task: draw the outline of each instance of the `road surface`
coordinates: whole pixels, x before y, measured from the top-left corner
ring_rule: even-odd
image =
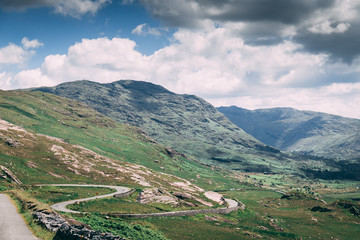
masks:
[[[55,186],[63,186],[82,187],[98,187],[115,189],[117,191],[116,192],[104,195],[74,200],[67,201],[58,203],[51,206],[54,210],[65,212],[76,213],[80,213],[80,212],[72,210],[66,208],[67,205],[73,204],[77,202],[80,202],[92,200],[101,198],[110,197],[114,196],[116,194],[125,193],[131,191],[131,189],[126,187],[115,186],[101,185],[92,185],[72,184],[50,184],[48,185]]]
[[[0,194],[0,240],[37,240],[27,226],[24,220],[18,212],[16,208],[11,200],[8,196],[4,194]]]
[[[80,213],[80,212],[72,210],[66,208],[67,205],[73,204],[77,202],[89,201],[90,200],[108,197],[110,197],[116,194],[129,192],[131,189],[124,187],[117,186],[99,185],[92,185],[70,184],[50,184],[48,185],[55,186],[66,186],[87,187],[103,187],[115,189],[117,191],[114,193],[86,198],[74,200],[67,201],[58,203],[51,206],[54,210],[65,212],[76,213]],[[227,208],[234,208],[236,207],[240,204],[234,200],[230,199],[224,199],[227,203]],[[163,214],[173,213],[175,212],[169,212],[165,213],[156,213],[160,216]],[[192,212],[195,210],[186,210],[184,211],[178,211],[181,212]],[[240,208],[240,209],[244,209],[245,205],[241,203]]]

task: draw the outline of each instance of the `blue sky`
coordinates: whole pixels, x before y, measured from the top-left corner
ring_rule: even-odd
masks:
[[[253,109],[275,107],[293,107],[298,109],[319,111],[351,117],[360,118],[360,46],[357,42],[360,38],[360,0],[317,0],[309,1],[287,0],[172,0],[0,0],[0,90],[56,85],[63,82],[85,79],[104,83],[124,79],[143,80],[159,84],[177,93],[196,94],[217,106],[232,105]]]
[[[36,54],[29,63],[31,67],[39,66],[46,56],[52,54],[66,54],[68,47],[76,42],[80,42],[83,38],[88,38],[92,39],[102,37],[115,38],[113,37],[130,38],[137,42],[137,49],[144,54],[148,55],[161,48],[169,44],[170,31],[163,31],[161,36],[155,36],[151,35],[146,37],[139,36],[131,33],[134,28],[144,23],[157,28],[161,28],[161,22],[151,17],[151,16],[140,3],[125,5],[115,1],[98,10],[95,15],[90,13],[79,16],[73,17],[55,13],[53,9],[46,7],[32,8],[24,10],[22,9],[1,9],[0,20],[0,47],[5,47],[10,42],[20,45],[23,37],[25,36],[29,39],[39,39],[44,45],[38,49]]]

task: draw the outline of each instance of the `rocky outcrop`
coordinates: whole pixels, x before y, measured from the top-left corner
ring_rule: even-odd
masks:
[[[59,229],[56,234],[54,238],[54,240],[65,240],[63,239],[70,240],[124,240],[126,239],[118,236],[114,236],[113,234],[109,233],[102,233],[98,231],[96,231],[90,230],[85,227],[81,226],[76,226],[65,223]]]
[[[58,214],[54,213],[35,212],[33,214],[34,218],[38,221],[38,223],[48,229],[49,231],[56,232],[54,239],[55,240],[87,240],[125,240],[123,237],[116,236],[111,233],[102,233],[98,231],[91,230],[86,226],[77,222],[79,224],[71,224]]]
[[[137,199],[138,202],[143,204],[152,203],[162,203],[167,204],[178,205],[179,202],[178,202],[177,198],[176,198],[169,193],[167,191],[156,188],[147,188],[142,190]]]
[[[0,164],[0,168],[3,174],[4,175],[0,175],[1,177],[6,179],[8,178],[14,182],[19,185],[22,185],[22,183],[10,170],[5,167],[1,165]]]
[[[131,189],[133,190],[123,193],[114,194],[113,197],[117,198],[121,198],[130,196],[132,194],[137,190],[135,189]]]
[[[237,211],[240,209],[242,210],[246,209],[244,204],[240,202],[236,202],[233,200],[229,199],[225,199],[227,202],[229,206],[225,208],[209,209],[189,210],[185,211],[167,212],[160,213],[140,214],[120,214],[114,213],[109,215],[116,217],[129,218],[142,218],[163,217],[169,217],[188,216],[192,216],[200,214],[224,214],[222,215],[228,214],[232,212]]]

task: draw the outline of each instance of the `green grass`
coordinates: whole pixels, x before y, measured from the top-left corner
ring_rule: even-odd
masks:
[[[40,201],[50,205],[56,203],[70,200],[90,197],[98,195],[103,195],[111,193],[116,190],[108,188],[90,187],[73,187],[41,186],[33,186],[27,188],[27,192],[31,194],[35,198]]]
[[[190,207],[184,204],[180,204],[179,206],[173,206],[170,204],[156,203],[140,204],[137,200],[140,190],[138,190],[130,196],[123,198],[107,198],[99,199],[83,202],[81,202],[78,204],[69,205],[68,208],[74,210],[82,212],[100,213],[104,214],[111,213],[125,213],[129,214],[142,213],[153,213],[175,211],[192,210],[210,208],[206,206]],[[194,200],[187,200],[195,204],[199,203]],[[214,209],[220,207],[220,205],[214,205]],[[101,208],[98,207],[101,206]]]
[[[138,129],[125,124],[118,123],[89,108],[84,104],[50,94],[38,92],[31,92],[1,91],[0,98],[0,114],[2,119],[36,132],[60,138],[72,144],[77,144],[92,150],[104,156],[118,160],[143,165],[157,171],[164,172],[190,180],[193,179],[195,184],[207,189],[218,189],[229,188],[237,186],[224,170],[209,167],[195,161],[177,157],[168,156],[163,146],[149,142],[145,137],[140,134]],[[95,182],[67,171],[66,165],[57,166],[59,164],[45,148],[46,142],[32,146],[32,150],[19,155],[9,154],[6,148],[0,156],[0,164],[12,162],[17,164],[14,169],[26,183],[47,183],[51,177],[46,175],[49,170],[58,171],[53,173],[66,176],[70,179],[77,182]],[[33,159],[45,168],[43,172],[38,169],[29,169],[24,165],[28,159]],[[56,180],[63,182],[71,182],[65,178]],[[44,165],[57,167],[52,169]],[[106,180],[109,184],[115,181]]]
[[[154,229],[137,224],[130,224],[121,219],[112,218],[106,219],[99,215],[90,214],[85,216],[74,216],[75,219],[84,223],[90,226],[94,230],[104,232],[110,232],[116,235],[122,236],[127,239],[162,240],[166,240],[166,236],[165,238],[158,230]]]

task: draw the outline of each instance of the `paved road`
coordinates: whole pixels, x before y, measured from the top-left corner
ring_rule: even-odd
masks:
[[[116,194],[125,193],[131,191],[131,189],[126,187],[115,186],[101,185],[91,185],[73,184],[50,184],[48,185],[55,186],[64,186],[83,187],[99,187],[115,189],[117,191],[116,192],[104,195],[74,200],[63,202],[58,203],[51,206],[54,210],[65,212],[76,213],[80,213],[80,212],[72,210],[66,208],[67,205],[73,204],[76,202],[80,202],[92,200],[101,198],[110,197]]]
[[[11,200],[8,196],[4,194],[0,194],[0,240],[37,240],[37,238],[33,236],[32,232],[28,228],[20,214],[18,213],[16,208]]]
[[[129,192],[130,190],[129,188],[117,186],[99,185],[91,185],[71,184],[50,184],[48,185],[55,186],[66,186],[87,187],[102,187],[111,188],[116,190],[116,192],[114,193],[98,196],[81,199],[73,200],[68,201],[55,204],[51,206],[54,210],[65,212],[76,213],[80,213],[80,212],[72,210],[66,208],[67,205],[73,204],[76,202],[80,202],[101,198],[110,197],[116,194]],[[237,201],[230,199],[225,199],[228,205],[227,208],[234,208],[238,206],[239,204]],[[240,209],[244,209],[245,205],[241,203],[240,202]],[[186,210],[184,211],[178,211],[181,212],[193,212],[193,210]],[[165,213],[158,213],[159,217],[160,215],[169,213],[169,212]]]

